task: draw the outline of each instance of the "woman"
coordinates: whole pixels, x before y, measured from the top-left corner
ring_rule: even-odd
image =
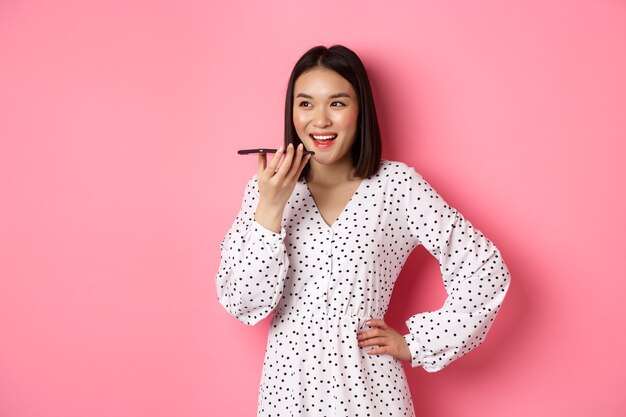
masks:
[[[357,55],[347,48],[339,45],[309,49],[295,65],[288,84],[285,112],[285,143],[269,161],[260,153],[257,173],[248,182],[239,214],[221,244],[222,257],[217,279],[218,300],[232,316],[251,326],[272,313],[258,400],[258,416],[415,416],[402,360],[431,372],[439,371],[481,343],[500,307],[509,286],[510,274],[496,247],[454,208],[450,207],[419,173],[403,163],[381,160],[381,143],[374,103],[366,71]],[[439,262],[448,297],[440,310],[413,315],[406,322],[410,332],[403,335],[383,321],[397,275],[411,251],[421,243]],[[303,149],[315,151],[314,156],[303,156]]]

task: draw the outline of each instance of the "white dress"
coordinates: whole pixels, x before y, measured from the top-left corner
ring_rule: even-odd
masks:
[[[221,261],[216,280],[218,300],[230,314],[245,324],[253,325],[272,313],[258,397],[258,416],[414,416],[413,402],[401,361],[388,354],[366,354],[372,346],[358,347],[357,333],[370,328],[364,322],[371,318],[384,318],[396,278],[411,251],[421,244],[438,260],[448,297],[440,310],[413,315],[406,322],[410,333],[404,335],[412,355],[411,367],[421,366],[428,372],[439,371],[480,344],[484,339],[502,303],[510,283],[509,272],[496,246],[458,212],[447,204],[419,173],[405,163],[383,160],[376,174],[363,180],[347,205],[332,226],[327,225],[320,214],[304,179],[299,180],[285,209],[280,233],[275,233],[262,226],[253,219],[259,197],[256,175],[248,182],[240,212],[221,244]]]

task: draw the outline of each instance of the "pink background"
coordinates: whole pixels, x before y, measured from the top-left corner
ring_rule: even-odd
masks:
[[[228,315],[216,300],[215,277],[219,261],[219,244],[238,211],[245,183],[256,169],[256,158],[236,156],[236,148],[281,144],[284,91],[293,63],[312,45],[342,43],[359,53],[371,75],[384,138],[384,157],[412,164],[444,197],[498,245],[513,276],[510,292],[485,344],[438,374],[405,365],[419,417],[623,416],[626,409],[625,269],[623,264],[625,243],[626,5],[623,1],[387,1],[384,8],[373,8],[360,1],[264,2],[148,1],[3,1],[0,5],[0,411],[2,417],[159,416],[254,416],[268,321],[249,328]],[[404,320],[416,313],[441,307],[445,295],[437,262],[422,248],[415,250],[397,284],[386,321],[405,334]]]

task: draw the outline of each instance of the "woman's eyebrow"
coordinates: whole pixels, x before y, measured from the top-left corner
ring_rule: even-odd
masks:
[[[334,94],[329,96],[330,99],[335,98],[346,97],[350,98],[350,95],[346,93],[342,92],[340,93]],[[313,97],[304,93],[300,93],[295,97],[301,97],[305,98],[312,99]]]

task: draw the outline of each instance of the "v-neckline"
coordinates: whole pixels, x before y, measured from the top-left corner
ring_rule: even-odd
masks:
[[[362,178],[359,184],[342,210],[339,214],[334,220],[332,224],[329,225],[324,218],[321,213],[313,195],[305,178],[303,176],[303,181],[313,206],[317,215],[321,221],[321,223],[329,229],[333,229],[340,221],[347,211],[352,202],[358,194],[367,179],[368,178]]]

